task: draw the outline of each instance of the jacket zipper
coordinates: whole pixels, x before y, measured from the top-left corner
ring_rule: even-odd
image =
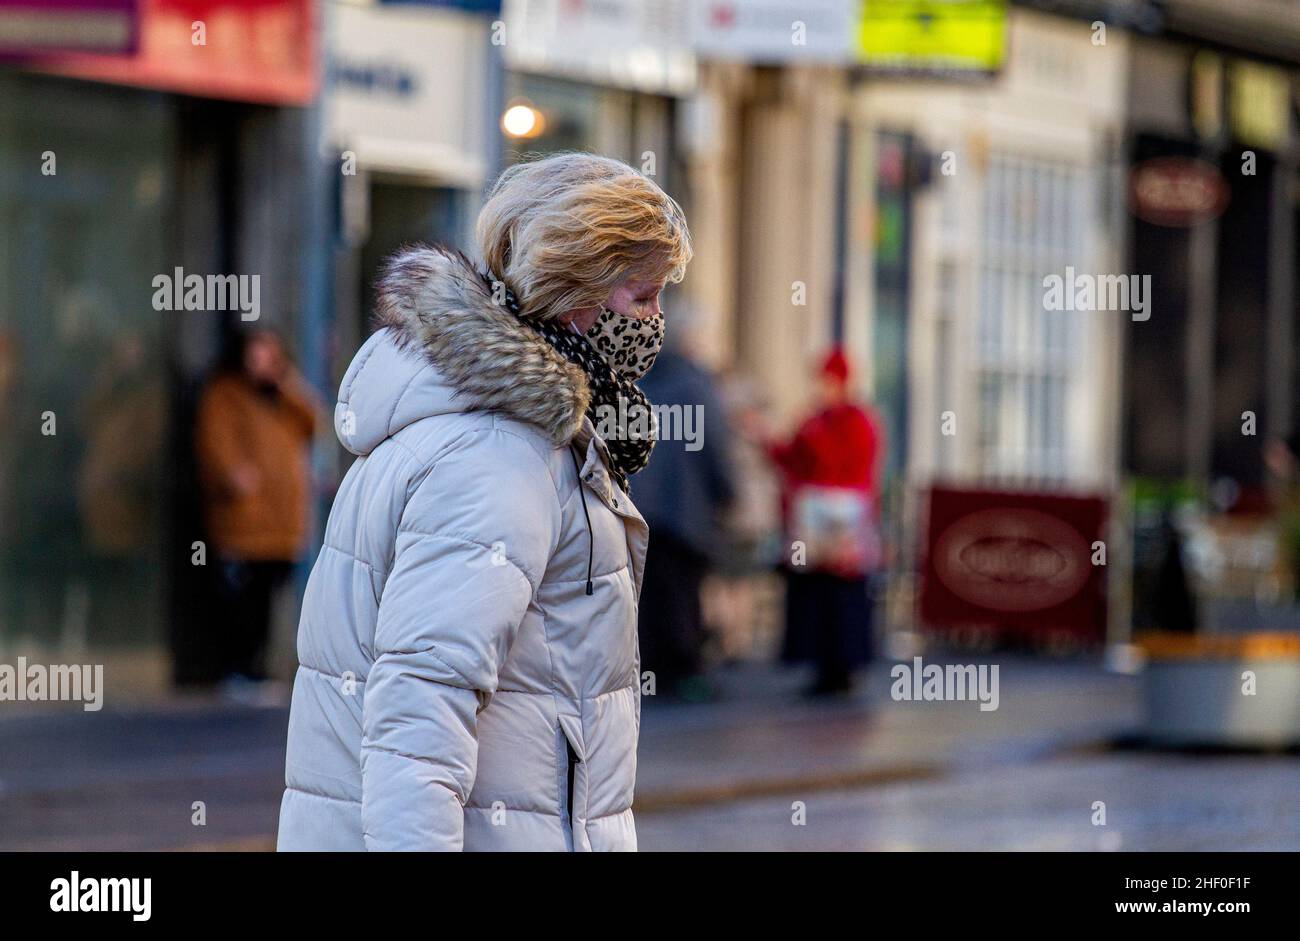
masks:
[[[581,467],[576,449],[571,447],[570,452],[573,459],[575,470],[578,476],[577,485],[589,535],[589,552],[585,590],[587,596],[593,595],[593,585],[592,574],[594,562],[594,533],[586,500],[581,473]]]

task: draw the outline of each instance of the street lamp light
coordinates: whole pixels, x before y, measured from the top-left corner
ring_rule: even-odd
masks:
[[[545,127],[545,120],[543,114],[529,102],[518,102],[506,108],[501,118],[501,128],[508,137],[519,139],[530,139],[539,136]]]

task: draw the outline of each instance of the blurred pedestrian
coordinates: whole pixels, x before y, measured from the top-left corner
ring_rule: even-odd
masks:
[[[317,424],[318,403],[292,364],[282,339],[270,329],[261,328],[236,336],[226,363],[209,380],[199,402],[195,438],[214,577],[216,632],[229,693],[236,696],[256,693],[255,684],[266,679],[266,661],[273,600],[304,548],[308,530],[309,480],[308,448]]]
[[[736,496],[730,457],[731,435],[728,418],[713,375],[690,356],[682,326],[674,326],[652,372],[641,384],[661,417],[654,457],[636,480],[636,501],[653,533],[648,550],[639,609],[641,669],[655,674],[656,692],[695,702],[710,699],[712,692],[700,669],[705,636],[701,605],[701,591],[704,580],[719,552],[723,537],[718,520]]]
[[[782,633],[776,602],[782,587],[774,582],[774,568],[784,555],[779,474],[768,458],[767,399],[759,384],[736,369],[721,375],[721,397],[734,433],[728,452],[732,463],[735,495],[724,515],[722,525],[726,546],[723,556],[705,588],[705,620],[717,633],[722,661],[732,663],[772,652],[772,640]]]
[[[440,247],[412,247],[391,259],[377,289],[377,331],[356,355],[341,384],[335,422],[340,441],[357,457],[338,492],[303,603],[278,842],[281,850],[636,850],[632,802],[640,708],[636,612],[649,531],[627,494],[628,480],[645,466],[654,446],[652,412],[638,382],[655,361],[667,326],[658,301],[666,282],[681,280],[692,251],[682,210],[654,181],[617,160],[568,152],[512,166],[497,180],[477,218],[478,260]]]
[[[158,527],[159,464],[167,426],[167,393],[160,373],[148,361],[146,338],[138,331],[127,331],[114,340],[94,377],[85,402],[87,444],[78,476],[78,503],[89,546],[97,557],[108,559],[138,559]],[[128,579],[117,579],[119,590]]]
[[[873,411],[852,401],[849,391],[850,365],[843,351],[837,348],[825,358],[819,371],[819,407],[800,427],[791,441],[771,444],[768,453],[784,474],[783,511],[790,543],[784,567],[786,579],[786,631],[782,654],[786,662],[814,662],[817,674],[809,695],[841,695],[852,691],[854,670],[871,659],[871,611],[867,578],[881,558],[878,518],[878,470],[884,447],[879,421]]]
[[[94,375],[84,401],[86,445],[77,477],[78,505],[88,551],[84,564],[91,624],[137,624],[148,618],[153,599],[139,587],[150,583],[158,566],[155,537],[161,531],[162,481],[169,414],[169,397],[161,369],[150,359],[148,337],[143,331],[127,330],[108,342],[108,349]]]

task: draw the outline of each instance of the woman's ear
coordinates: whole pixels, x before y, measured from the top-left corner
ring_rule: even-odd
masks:
[[[566,311],[556,318],[562,325],[571,326],[580,333],[586,333],[594,324],[601,314],[601,305],[591,307],[583,308],[577,308]]]

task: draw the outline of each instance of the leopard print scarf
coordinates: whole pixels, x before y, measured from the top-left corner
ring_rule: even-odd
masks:
[[[504,289],[504,304],[522,322],[534,330],[567,360],[583,369],[588,378],[591,398],[588,414],[608,448],[611,475],[625,492],[630,492],[629,478],[647,465],[657,439],[656,416],[646,396],[632,381],[620,378],[606,360],[584,336],[551,320],[540,321],[522,316],[522,309],[514,292],[489,273],[480,271],[480,275],[496,299],[498,286]]]

